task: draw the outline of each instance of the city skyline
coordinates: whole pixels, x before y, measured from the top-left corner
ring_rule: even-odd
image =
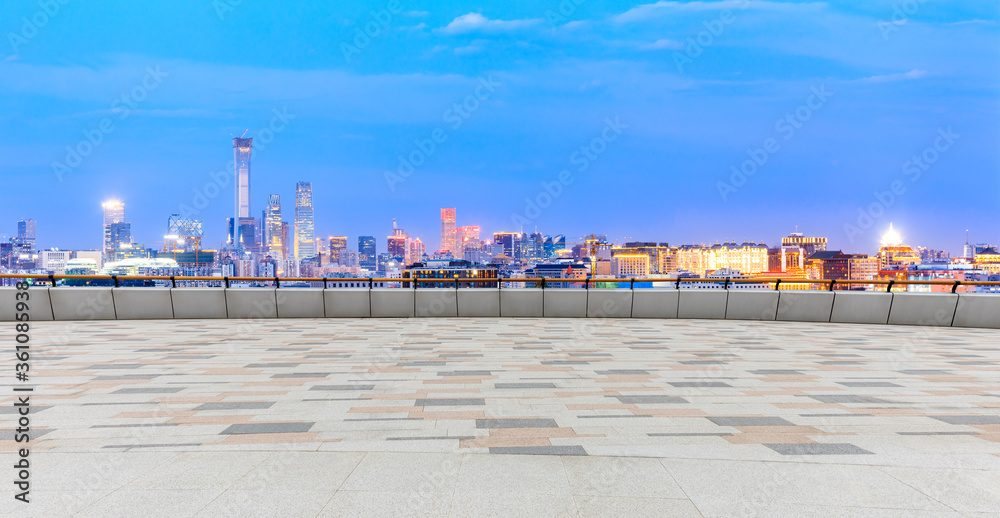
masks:
[[[571,9],[540,5],[498,6],[414,3],[382,16],[384,29],[366,39],[357,36],[383,7],[305,6],[295,13],[269,5],[218,10],[206,3],[181,2],[149,9],[122,3],[112,11],[68,4],[32,37],[1,49],[0,107],[9,114],[1,176],[8,191],[31,194],[6,198],[0,220],[37,219],[43,243],[75,248],[90,247],[89,236],[63,222],[99,220],[99,201],[117,197],[138,208],[131,220],[137,242],[158,240],[163,216],[177,213],[205,221],[205,243],[221,242],[226,230],[215,223],[233,215],[232,157],[219,144],[233,138],[254,138],[252,207],[265,207],[268,193],[292,200],[294,182],[308,179],[315,189],[315,235],[385,235],[385,223],[395,216],[410,233],[436,245],[440,224],[432,215],[443,207],[456,207],[466,221],[490,230],[547,229],[573,237],[599,232],[614,236],[687,242],[734,240],[774,241],[797,225],[843,249],[872,250],[891,220],[914,243],[958,253],[965,230],[985,241],[995,241],[1000,213],[995,89],[1000,82],[995,44],[1000,16],[993,4],[923,4],[899,18],[896,2],[625,2],[612,5],[569,2]],[[219,37],[211,43],[161,38],[149,25],[174,22]],[[36,4],[5,4],[4,20],[32,19]],[[271,25],[302,27],[297,39],[278,38]]]

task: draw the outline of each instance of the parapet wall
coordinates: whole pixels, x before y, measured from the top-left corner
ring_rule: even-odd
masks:
[[[1000,329],[1000,295],[976,294],[769,290],[633,289],[552,289],[441,288],[431,289],[365,288],[180,288],[34,287],[29,290],[28,312],[32,321],[176,319],[373,318],[503,317],[602,318],[662,318],[857,323],[991,328]],[[16,289],[0,287],[0,321],[14,321]]]

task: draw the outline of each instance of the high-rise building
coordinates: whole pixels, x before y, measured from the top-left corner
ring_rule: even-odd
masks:
[[[124,203],[117,200],[109,200],[102,204],[104,215],[103,220],[104,248],[105,259],[108,260],[112,257],[118,242],[112,240],[112,224],[124,223]]]
[[[878,254],[880,270],[906,270],[912,265],[916,265],[921,263],[920,255],[909,246],[903,244],[902,238],[898,232],[894,230],[893,226],[890,222],[889,230],[882,237],[880,243],[880,248]]]
[[[455,255],[458,251],[456,244],[456,208],[440,208],[441,226],[441,242],[440,249],[450,251]]]
[[[36,223],[33,219],[18,220],[17,227],[17,237],[16,242],[18,246],[24,250],[31,251],[35,249],[37,244]]]
[[[612,263],[612,274],[618,278],[628,278],[645,277],[650,274],[650,256],[645,253],[632,253],[630,254],[617,254],[613,256]]]
[[[280,196],[276,194],[271,194],[268,198],[268,204],[265,210],[262,225],[263,233],[262,237],[264,252],[277,262],[281,261],[285,258],[284,253],[284,237],[282,216],[281,211]]]
[[[248,218],[251,216],[250,205],[250,183],[252,144],[252,138],[233,138],[234,160],[235,190],[235,213],[234,217],[238,222],[240,218]]]
[[[451,250],[453,256],[457,259],[461,259],[464,255],[464,251],[467,246],[471,246],[477,249],[480,245],[480,226],[463,226],[455,228],[455,250]]]
[[[825,251],[827,248],[827,237],[807,237],[801,233],[795,232],[783,238],[781,244],[784,246],[798,246],[804,249],[807,257],[818,251]]]
[[[426,255],[426,247],[420,238],[416,238],[410,242],[408,248],[409,254],[406,261],[408,265],[411,264],[422,261],[423,256]]]
[[[359,236],[358,241],[358,255],[360,267],[369,270],[375,270],[377,266],[377,259],[376,240],[374,236]]]
[[[188,218],[183,218],[177,214],[173,214],[168,217],[168,226],[167,235],[164,236],[164,244],[163,251],[170,251],[179,250],[186,251],[200,251],[202,247],[203,228],[202,221]]]
[[[298,182],[296,186],[295,231],[295,243],[294,258],[299,261],[311,258],[316,255],[314,224],[314,217],[311,182]]]
[[[346,236],[331,236],[329,239],[329,247],[330,263],[335,263],[341,266],[346,266],[341,256],[343,251],[348,249],[347,241],[348,241]]]
[[[404,230],[399,228],[398,227],[395,219],[393,219],[393,224],[392,235],[387,236],[387,248],[389,256],[393,258],[407,258],[407,241],[408,237]]]
[[[511,258],[515,257],[515,249],[519,247],[519,241],[522,233],[514,232],[497,232],[493,234],[495,244],[503,245],[503,254]]]
[[[124,247],[132,245],[131,224],[126,222],[120,222],[118,223],[112,223],[108,228],[108,234],[110,241],[110,253],[109,258],[113,258]]]

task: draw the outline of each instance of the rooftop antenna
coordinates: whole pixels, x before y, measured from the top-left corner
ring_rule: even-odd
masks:
[[[245,137],[246,133],[250,130],[248,129],[247,128],[241,137],[240,137],[241,139]]]

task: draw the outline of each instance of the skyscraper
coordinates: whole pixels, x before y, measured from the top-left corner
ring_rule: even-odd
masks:
[[[295,259],[299,261],[314,257],[316,253],[312,191],[310,182],[298,182],[296,186],[295,231]]]
[[[359,263],[360,267],[370,270],[375,270],[377,265],[377,259],[376,240],[374,236],[359,236],[358,241]]]
[[[235,190],[235,219],[246,218],[250,218],[250,180],[252,145],[252,138],[233,138],[234,160]]]
[[[440,250],[447,250],[457,254],[455,229],[456,217],[456,208],[440,208],[441,226],[441,241]]]
[[[455,249],[451,250],[453,256],[457,259],[461,259],[464,255],[464,251],[467,245],[477,249],[480,245],[480,226],[463,226],[455,228]]]
[[[17,245],[24,250],[30,251],[35,249],[37,240],[36,229],[36,223],[33,219],[18,220],[17,227]]]
[[[390,257],[397,258],[407,258],[407,235],[403,230],[398,227],[395,219],[393,219],[393,234],[387,237],[387,249]]]
[[[168,230],[165,237],[164,250],[178,249],[182,249],[186,251],[196,251],[202,249],[202,240],[203,234],[202,221],[187,218],[183,218],[177,214],[173,214],[168,217]],[[173,248],[169,248],[172,244]]]
[[[275,260],[280,261],[284,259],[284,241],[282,219],[280,201],[280,196],[276,194],[269,195],[267,207],[264,212],[264,220],[262,224],[264,234],[263,237],[263,244],[264,252]]]
[[[409,254],[407,258],[407,265],[421,261],[423,256],[426,254],[426,248],[423,242],[418,238],[416,238],[410,242],[408,248]]]
[[[331,236],[329,239],[329,245],[330,263],[335,263],[341,266],[345,266],[343,259],[341,257],[341,252],[347,250],[347,236]]]
[[[104,215],[103,219],[104,251],[105,260],[111,260],[118,242],[112,238],[119,239],[121,233],[119,228],[113,235],[112,230],[112,225],[119,223],[124,223],[124,203],[118,200],[109,200],[102,204]]]

